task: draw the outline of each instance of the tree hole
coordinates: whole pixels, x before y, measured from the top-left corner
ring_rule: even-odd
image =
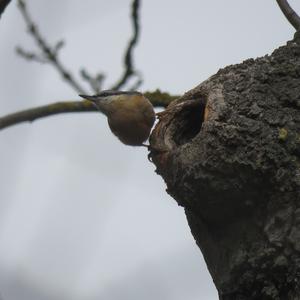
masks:
[[[176,124],[174,124],[175,128],[173,138],[174,142],[179,146],[185,144],[195,137],[200,131],[205,118],[205,103],[202,101],[193,101],[192,103],[183,107],[176,115]]]

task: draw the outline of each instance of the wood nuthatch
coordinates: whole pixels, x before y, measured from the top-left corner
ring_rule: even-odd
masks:
[[[146,146],[142,143],[148,139],[150,132],[155,120],[155,113],[152,105],[148,99],[138,92],[130,92],[106,90],[94,96],[84,95],[79,95],[80,97],[93,102],[97,109],[106,115],[108,119],[108,123],[111,130],[124,144],[134,146]]]

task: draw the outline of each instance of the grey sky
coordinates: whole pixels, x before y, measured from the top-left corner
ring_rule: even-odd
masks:
[[[217,294],[200,253],[190,233],[183,211],[166,193],[164,181],[154,173],[154,166],[148,162],[146,150],[124,146],[111,134],[102,115],[92,113],[58,116],[10,128],[0,133],[1,192],[0,211],[0,290],[5,300],[96,299],[117,300],[121,299],[192,300],[196,299],[217,300]],[[144,0],[142,4],[142,29],[140,42],[135,52],[135,64],[143,72],[144,82],[141,90],[161,89],[180,94],[192,88],[216,72],[219,68],[270,53],[293,36],[293,29],[283,16],[274,0],[212,0],[208,1]],[[74,72],[84,65],[90,72],[104,71],[107,75],[106,88],[118,79],[122,70],[121,61],[124,47],[132,31],[128,17],[130,0],[63,0],[57,1],[27,0],[31,13],[43,32],[52,43],[64,37],[66,45],[62,52],[63,61]],[[14,48],[18,43],[28,49],[34,49],[34,45],[24,30],[24,23],[14,3],[10,3],[0,22],[0,93],[1,115],[18,110],[59,100],[78,99],[76,93],[64,83],[50,66],[28,63],[15,55]],[[289,2],[300,13],[300,1],[293,0]]]

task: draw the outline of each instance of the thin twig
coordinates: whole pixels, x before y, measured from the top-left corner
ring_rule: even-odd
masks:
[[[47,63],[49,60],[44,57],[42,56],[44,55],[37,55],[36,53],[32,52],[26,51],[22,48],[18,46],[17,46],[15,50],[16,50],[16,53],[24,58],[24,59],[37,62],[43,64]]]
[[[298,32],[300,29],[300,18],[298,14],[292,9],[287,0],[276,0],[281,10],[287,19],[293,26]]]
[[[86,93],[85,89],[78,83],[72,75],[70,71],[67,70],[60,60],[58,56],[58,51],[63,46],[63,42],[60,41],[52,48],[48,43],[42,36],[39,31],[38,28],[33,21],[28,11],[24,0],[18,0],[18,6],[26,23],[29,32],[34,39],[38,46],[42,50],[42,55],[38,55],[24,50],[19,47],[17,49],[18,54],[22,56],[27,59],[35,60],[40,62],[46,60],[54,66],[60,74],[64,80],[68,82],[78,93]]]
[[[97,94],[102,90],[103,84],[104,81],[106,76],[102,73],[98,73],[94,76],[93,76],[84,68],[83,67],[80,71],[81,78],[88,82],[92,90]]]
[[[66,113],[83,112],[92,112],[97,110],[92,103],[88,101],[70,101],[68,102],[59,102],[30,109],[10,114],[0,118],[0,130],[23,122],[33,122],[34,120],[58,114]],[[166,107],[170,102],[174,100],[178,96],[173,96],[163,93],[158,90],[154,92],[146,92],[145,95],[151,102],[155,107]]]
[[[42,63],[49,63],[53,65],[64,79],[67,82],[79,93],[87,94],[81,84],[77,82],[71,72],[66,69],[58,57],[58,53],[64,43],[62,41],[58,42],[56,46],[52,47],[40,33],[37,26],[34,23],[28,11],[24,0],[18,0],[19,7],[23,17],[27,25],[29,33],[30,33],[36,42],[42,53],[38,54],[30,51],[26,51],[20,47],[17,47],[17,53],[25,59]],[[133,28],[133,34],[126,49],[124,57],[124,70],[121,77],[111,89],[116,90],[120,90],[127,82],[134,75],[138,77],[134,86],[135,89],[142,83],[141,74],[134,69],[133,62],[133,51],[138,41],[139,33],[139,14],[140,0],[133,0],[132,4],[131,17]],[[85,70],[80,73],[83,79],[88,82],[91,88],[94,93],[98,93],[102,90],[103,79],[106,77],[101,73],[95,75],[97,76],[92,76]]]
[[[0,18],[2,14],[7,6],[11,1],[12,0],[0,0]]]
[[[135,47],[138,41],[140,29],[139,20],[139,14],[140,0],[133,0],[132,5],[131,18],[133,26],[133,35],[128,44],[128,46],[125,52],[124,61],[124,65],[125,69],[121,77],[118,81],[111,89],[114,90],[119,90],[126,84],[128,80],[131,76],[135,75],[136,71],[134,70],[132,54]]]

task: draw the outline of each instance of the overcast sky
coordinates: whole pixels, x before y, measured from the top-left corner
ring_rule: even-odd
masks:
[[[22,124],[0,132],[0,291],[4,300],[72,300],[128,300],[142,299],[171,300],[217,300],[217,294],[200,252],[196,245],[188,227],[183,210],[166,194],[164,181],[154,172],[154,167],[147,159],[146,149],[124,146],[110,132],[103,115],[91,113],[56,116],[29,124]],[[294,30],[285,19],[274,0],[187,0],[143,0],[141,14],[141,40],[135,51],[135,64],[145,77],[141,91],[159,88],[175,94],[181,94],[194,87],[226,65],[238,63],[246,59],[265,55],[292,38]],[[77,77],[79,68],[86,67],[92,74],[101,71],[107,75],[106,89],[119,78],[122,71],[122,54],[131,32],[129,13],[130,0],[27,0],[30,10],[41,31],[52,44],[64,38],[67,44],[60,54],[64,62]],[[51,66],[28,63],[14,54],[16,44],[30,50],[37,49],[26,32],[24,23],[13,0],[0,20],[0,115],[27,108],[60,100],[78,99],[77,93],[64,83]],[[290,4],[300,13],[300,1],[294,0]]]

